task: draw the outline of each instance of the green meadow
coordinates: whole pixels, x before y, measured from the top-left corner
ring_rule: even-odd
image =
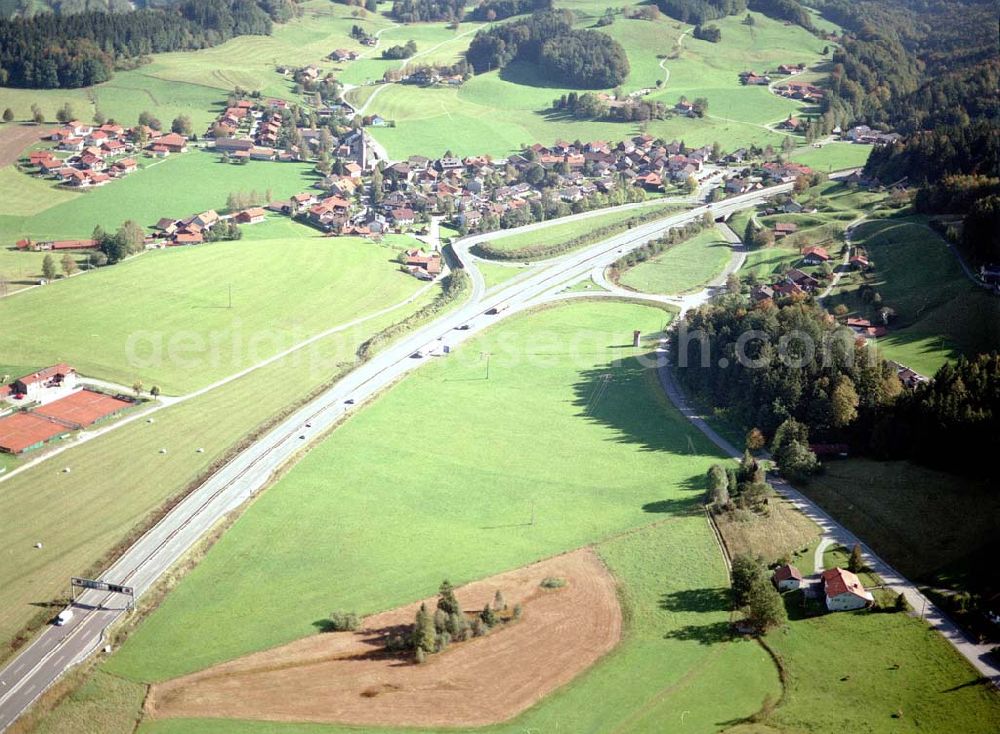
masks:
[[[323,337],[304,348],[190,400],[159,410],[151,423],[141,418],[96,439],[71,447],[57,458],[29,468],[3,482],[0,493],[0,536],[5,539],[5,562],[0,565],[0,584],[7,600],[0,610],[0,644],[7,644],[26,624],[39,623],[53,616],[47,602],[63,598],[68,576],[105,569],[107,554],[172,498],[180,497],[241,441],[353,365],[357,347],[370,336],[429,303],[438,291],[435,287],[410,304],[342,332]],[[11,364],[2,350],[6,366],[0,369],[3,374],[22,375],[43,365],[36,363]],[[44,554],[32,547],[40,539],[46,544]],[[72,473],[61,473],[62,467],[71,467]]]
[[[689,239],[668,249],[662,253],[621,273],[618,280],[621,285],[640,292],[662,294],[678,294],[701,288],[715,276],[722,272],[729,260],[732,252],[731,246],[716,229],[712,228],[704,231]]]
[[[83,373],[129,385],[137,378],[170,394],[186,392],[229,375],[269,357],[317,333],[406,299],[421,287],[419,281],[399,271],[393,259],[399,247],[355,238],[324,238],[302,225],[294,225],[297,234],[146,252],[117,265],[99,269],[0,301],[0,316],[9,323],[32,322],[32,329],[7,329],[0,332],[0,351],[8,362],[42,364],[68,361]]]
[[[789,156],[791,160],[808,166],[817,171],[824,172],[834,171],[856,167],[863,167],[871,150],[871,146],[840,142],[830,142],[817,149],[811,146],[800,147]]]
[[[317,178],[309,164],[258,162],[241,165],[223,163],[216,154],[194,150],[155,162],[123,179],[92,190],[78,193],[53,191],[57,202],[40,211],[22,214],[12,213],[0,203],[0,241],[21,239],[24,235],[36,238],[70,238],[89,237],[95,226],[100,225],[110,230],[116,229],[125,219],[132,219],[147,228],[163,217],[182,218],[213,208],[224,211],[229,193],[257,191],[263,197],[269,190],[274,199],[280,199],[310,188]],[[13,171],[22,184],[32,186],[40,184],[51,189],[60,188]]]
[[[446,359],[427,364],[344,424],[258,499],[109,662],[109,671],[141,681],[160,680],[311,634],[331,608],[354,609],[364,614],[406,603],[447,577],[457,584],[480,578],[662,519],[698,512],[703,474],[716,455],[711,447],[676,411],[666,408],[653,374],[638,363],[629,339],[634,328],[656,337],[670,316],[658,308],[612,302],[560,306],[514,318],[474,339]],[[491,352],[489,379],[481,352]],[[721,586],[725,574],[702,579]],[[431,395],[441,396],[433,411],[427,407]]]

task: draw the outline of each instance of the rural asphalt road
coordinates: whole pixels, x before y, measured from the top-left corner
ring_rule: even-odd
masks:
[[[468,254],[468,248],[491,235],[468,236],[455,244],[454,251],[467,269],[472,281],[472,297],[463,305],[395,343],[361,365],[249,446],[205,481],[136,542],[99,578],[104,581],[132,586],[140,597],[214,525],[268,484],[275,471],[295,460],[312,441],[322,436],[342,418],[426,361],[411,355],[431,343],[454,347],[501,319],[552,299],[563,286],[599,268],[606,268],[620,256],[673,228],[710,212],[718,218],[791,190],[790,183],[740,195],[709,206],[703,205],[644,224],[583,249],[547,261],[501,288],[487,292],[483,277]],[[105,628],[128,613],[123,596],[88,590],[76,599],[73,619],[63,627],[49,626],[0,671],[0,732],[7,727],[69,668],[102,647]],[[488,311],[501,304],[506,307],[498,314],[489,316]],[[538,225],[530,225],[517,231],[533,231]]]

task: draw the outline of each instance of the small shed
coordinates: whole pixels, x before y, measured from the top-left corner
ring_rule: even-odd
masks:
[[[780,592],[791,591],[799,589],[803,578],[801,572],[794,566],[787,563],[776,568],[772,576],[772,581]]]

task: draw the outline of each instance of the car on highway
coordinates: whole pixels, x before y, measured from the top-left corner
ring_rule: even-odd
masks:
[[[470,324],[466,323],[467,324],[462,324],[456,327],[456,330],[465,331],[470,329],[471,328]]]
[[[353,398],[349,398],[345,400],[345,405],[353,405],[355,404],[355,400]]]
[[[501,313],[509,308],[509,304],[504,303],[496,306],[492,308],[487,311],[487,315],[496,315]]]
[[[54,626],[63,626],[73,619],[74,614],[72,609],[65,609],[59,613],[53,621]]]

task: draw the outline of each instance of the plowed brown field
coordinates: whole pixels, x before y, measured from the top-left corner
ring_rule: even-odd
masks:
[[[380,642],[388,632],[412,622],[420,602],[365,618],[363,631],[319,634],[281,647],[248,656],[150,687],[145,710],[153,718],[198,717],[321,722],[379,726],[479,726],[510,719],[574,678],[612,649],[620,639],[622,620],[614,580],[592,549],[583,549],[464,586],[455,593],[466,611],[482,609],[500,588],[510,606],[521,602],[524,616],[484,637],[456,644],[420,665],[381,652]],[[550,575],[567,579],[565,588],[541,589],[539,582]],[[427,599],[428,608],[434,609],[434,599]]]

